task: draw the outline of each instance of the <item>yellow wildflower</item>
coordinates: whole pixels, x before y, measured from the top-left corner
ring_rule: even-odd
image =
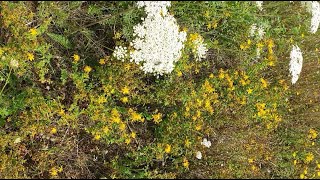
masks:
[[[106,125],[103,129],[103,131],[105,134],[109,134],[109,129]]]
[[[129,94],[130,92],[129,93],[129,89],[126,85],[124,88],[122,88],[121,92],[124,94]]]
[[[132,132],[130,136],[134,139],[136,138],[136,133],[134,132]]]
[[[85,72],[88,73],[93,69],[89,66],[85,66],[84,69]]]
[[[262,49],[262,48],[264,45],[263,44],[259,42],[258,44],[257,42],[257,48]]]
[[[189,148],[191,143],[190,143],[189,139],[186,139],[185,141],[185,145],[188,149]]]
[[[189,165],[189,161],[184,157],[183,162],[183,166],[188,169]]]
[[[122,99],[121,97],[121,101],[124,103],[127,103],[128,101],[128,97],[124,97]]]
[[[123,131],[124,131],[126,127],[125,123],[121,123],[119,127],[120,130]]]
[[[250,94],[254,91],[250,88],[248,90],[247,88],[247,93]]]
[[[248,46],[249,45],[251,45],[251,40],[249,38],[247,41]]]
[[[166,143],[165,151],[166,153],[170,153],[171,151],[171,145],[167,144]]]
[[[105,60],[106,59],[100,59],[99,62],[99,64],[104,65],[106,63]]]
[[[267,87],[267,81],[265,80],[266,79],[260,78],[261,84],[262,82],[262,87],[265,88]]]
[[[34,55],[33,54],[28,52],[27,55],[28,60],[33,61],[34,59]]]
[[[202,125],[198,124],[196,127],[197,132],[198,131],[202,129]]]
[[[58,130],[54,127],[55,128],[52,128],[50,132],[51,134],[55,134],[57,131]]]
[[[253,163],[254,161],[254,159],[250,158],[248,160],[249,163]]]
[[[72,56],[74,60],[74,62],[78,62],[80,60],[80,56],[76,54],[75,54]]]
[[[56,176],[58,175],[58,170],[54,167],[50,169],[50,175],[55,177]]]
[[[161,123],[162,114],[161,113],[157,113],[159,114],[152,115],[152,117],[155,123],[158,124],[160,121]]]
[[[182,76],[182,72],[180,71],[178,71],[177,74],[178,77],[181,77]]]
[[[308,153],[305,160],[306,160],[307,163],[311,162],[314,158],[314,155],[312,153]]]
[[[300,179],[304,179],[305,175],[304,174],[300,174]]]
[[[125,142],[127,145],[130,144],[131,140],[132,139],[128,138],[124,140],[126,141]]]
[[[96,140],[98,140],[102,137],[98,134],[94,136],[95,141]]]
[[[32,36],[36,36],[37,34],[37,30],[35,28],[31,28],[29,31],[29,32]]]
[[[313,139],[315,139],[316,138],[318,134],[316,130],[312,129],[310,129],[309,132],[308,138]]]

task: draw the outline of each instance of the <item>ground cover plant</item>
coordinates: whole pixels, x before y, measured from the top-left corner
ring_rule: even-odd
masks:
[[[320,4],[316,1],[167,1],[1,1],[0,9],[0,178],[302,178],[320,178],[319,104],[320,54],[319,40]]]

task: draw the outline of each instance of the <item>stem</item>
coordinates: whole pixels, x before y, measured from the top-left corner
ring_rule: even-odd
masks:
[[[4,91],[4,89],[8,83],[9,82],[9,78],[11,74],[12,70],[12,69],[11,67],[5,83],[0,93],[0,97],[1,96],[3,91]]]

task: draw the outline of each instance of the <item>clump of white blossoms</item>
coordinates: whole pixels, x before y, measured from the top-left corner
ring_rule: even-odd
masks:
[[[119,60],[124,61],[124,60],[127,56],[127,47],[120,46],[116,46],[114,51],[113,54],[114,57]]]
[[[289,70],[291,74],[292,78],[292,84],[295,84],[298,79],[301,72],[303,60],[302,53],[299,47],[295,45],[294,45],[291,51],[290,55],[290,59]]]
[[[316,33],[317,30],[319,26],[320,20],[320,6],[319,2],[315,1],[301,1],[302,6],[305,7],[308,12],[312,14],[310,29],[311,34],[312,33]]]
[[[197,151],[196,156],[197,159],[202,159],[202,153],[199,151]]]
[[[312,15],[310,30],[311,33],[316,33],[319,26],[320,20],[320,6],[319,2],[315,1],[312,1],[311,7]]]
[[[171,6],[171,2],[169,1],[138,1],[137,4],[138,7],[140,8],[144,7],[144,9],[147,14],[147,15],[151,15],[154,16],[161,12],[161,13],[166,14],[167,14],[167,7],[169,7]]]
[[[264,9],[262,7],[263,1],[255,1],[256,4],[259,10],[262,11]]]
[[[13,59],[10,61],[10,66],[13,68],[18,68],[19,64],[19,62],[17,60]]]
[[[261,40],[265,34],[265,32],[263,26],[261,25],[257,27],[257,26],[256,24],[252,24],[250,28],[250,36],[252,37],[256,36],[258,40]]]
[[[263,27],[262,25],[261,27],[261,25],[257,27],[257,25],[256,24],[252,24],[250,28],[250,37],[256,37],[258,41],[259,40],[263,39],[264,34],[265,36],[265,31]],[[261,48],[257,47],[256,50],[256,54],[257,58],[261,58],[260,57]]]
[[[201,143],[201,145],[203,145],[208,148],[211,147],[211,141],[208,141],[205,137]]]
[[[146,73],[152,73],[160,75],[166,74],[171,72],[174,68],[174,63],[178,61],[181,56],[181,51],[184,47],[184,43],[186,39],[186,32],[179,32],[179,27],[176,22],[175,18],[171,15],[167,13],[167,8],[172,4],[169,2],[145,1],[141,1],[137,3],[139,8],[145,6],[145,8],[147,15],[146,19],[142,18],[143,22],[139,24],[134,27],[134,34],[135,38],[130,44],[135,50],[130,52],[130,61],[133,61],[138,64],[142,63],[141,69]]]
[[[197,34],[195,35],[196,37],[192,39],[194,39],[192,43],[193,45],[192,51],[195,56],[197,62],[198,61],[202,61],[200,60],[206,57],[206,54],[208,50],[206,47],[206,43],[205,45],[203,37]]]

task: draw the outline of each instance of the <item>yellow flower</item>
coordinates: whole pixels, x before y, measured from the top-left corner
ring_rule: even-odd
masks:
[[[311,162],[314,158],[314,155],[312,153],[308,153],[305,160],[306,160],[307,163]]]
[[[124,140],[126,141],[125,142],[127,145],[130,144],[131,140],[132,139],[128,138]]]
[[[93,69],[89,66],[85,66],[84,69],[85,72],[88,73]]]
[[[103,129],[103,131],[105,134],[109,134],[109,129],[106,125]]]
[[[56,176],[58,175],[58,171],[54,166],[52,169],[51,167],[50,174],[50,175],[55,177]]]
[[[99,64],[104,65],[106,63],[105,60],[106,59],[100,59],[99,62]]]
[[[120,130],[123,131],[124,131],[126,127],[125,123],[121,123],[119,127]]]
[[[262,82],[262,87],[265,88],[267,87],[267,81],[262,78],[260,78],[261,84]]]
[[[185,145],[187,148],[190,147],[190,143],[191,144],[189,140],[190,139],[186,139],[185,141]]]
[[[218,24],[217,21],[213,21],[212,24],[212,25],[215,30]]]
[[[130,64],[125,64],[124,67],[125,70],[128,71],[130,70],[131,66]]]
[[[248,46],[249,45],[251,45],[251,40],[249,38],[247,41]]]
[[[124,88],[122,88],[121,92],[124,94],[129,94],[130,92],[129,93],[129,89],[126,85]]]
[[[254,161],[254,159],[250,158],[248,160],[249,163],[253,163]]]
[[[121,35],[121,33],[120,32],[116,32],[114,38],[116,39],[120,39]]]
[[[121,101],[124,103],[127,103],[128,101],[128,97],[124,97],[122,99],[121,97]]]
[[[189,165],[189,161],[184,157],[183,162],[183,166],[188,169]]]
[[[134,139],[136,138],[136,133],[134,132],[132,132],[130,136]]]
[[[189,40],[192,41],[194,41],[199,38],[200,35],[197,33],[192,33],[194,34],[190,34]]]
[[[297,160],[294,160],[293,163],[295,166],[297,164]]]
[[[196,127],[197,132],[198,131],[202,129],[202,127],[199,123]]]
[[[211,23],[208,23],[207,25],[207,29],[210,30],[211,28]]]
[[[37,34],[37,30],[35,28],[31,28],[29,31],[29,32],[32,36],[36,36]]]
[[[98,140],[102,137],[101,136],[97,134],[97,135],[94,136],[95,141],[96,140]]]
[[[52,128],[50,132],[51,134],[55,134],[57,131],[58,130],[54,127],[55,128]]]
[[[300,179],[304,179],[305,175],[304,174],[300,174]]]
[[[251,168],[253,171],[257,170],[257,167],[254,165],[252,165]]]
[[[76,54],[75,54],[72,56],[75,62],[78,62],[80,60],[80,56]]]
[[[313,139],[315,139],[316,138],[318,134],[316,130],[312,129],[310,129],[309,132],[308,138]]]
[[[177,74],[178,77],[181,77],[182,76],[182,72],[180,71],[178,71]]]
[[[34,59],[34,55],[33,54],[28,52],[27,54],[28,60],[33,61]]]
[[[209,79],[210,77],[211,79],[215,77],[214,76],[212,73],[209,75]]]
[[[187,32],[188,30],[188,28],[187,27],[183,27],[182,31]]]
[[[248,90],[247,88],[247,93],[250,94],[254,91],[250,88]]]
[[[166,143],[165,151],[166,153],[170,153],[171,151],[171,145],[167,144]]]
[[[270,66],[275,66],[274,61],[271,61],[267,64]]]
[[[152,115],[152,117],[155,123],[158,124],[160,121],[161,123],[162,114],[161,113],[157,113],[159,114]]]
[[[264,45],[263,44],[259,42],[258,44],[257,42],[257,48],[262,49],[262,48]]]

